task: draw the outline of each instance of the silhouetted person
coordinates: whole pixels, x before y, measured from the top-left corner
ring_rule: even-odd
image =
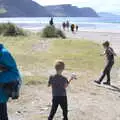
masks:
[[[110,84],[111,79],[110,78],[110,74],[112,67],[114,64],[114,56],[116,56],[116,54],[113,49],[109,46],[109,42],[107,41],[103,43],[103,48],[104,46],[105,50],[104,54],[101,54],[106,56],[106,61],[107,59],[106,63],[103,73],[99,79],[100,80],[95,81],[97,84],[101,84],[101,83],[105,76],[107,76],[107,81],[103,83],[103,84],[110,85],[111,83]]]
[[[64,32],[65,30],[66,25],[64,21],[62,25]]]
[[[54,25],[53,18],[51,18],[49,22],[50,25]]]
[[[70,26],[69,21],[66,22],[66,27],[69,32],[69,28]]]
[[[76,33],[78,30],[78,25],[76,25]]]

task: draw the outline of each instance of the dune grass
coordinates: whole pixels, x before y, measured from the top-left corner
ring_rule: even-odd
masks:
[[[40,36],[36,34],[32,34],[29,36],[10,37],[6,37],[0,36],[0,42],[4,44],[11,52],[15,57],[15,58],[23,76],[24,82],[24,83],[28,85],[31,84],[35,85],[39,84],[46,83],[47,79],[48,79],[48,75],[52,72],[53,68],[53,63],[54,63],[56,59],[63,59],[66,64],[66,71],[74,72],[78,72],[79,73],[83,71],[89,71],[95,74],[96,73],[98,73],[103,66],[103,58],[99,56],[101,49],[100,45],[89,41],[79,40],[75,40],[65,39],[67,40],[59,39],[49,39],[51,40],[40,38]],[[48,46],[47,50],[40,50],[43,48],[39,48],[45,43]],[[37,48],[35,47],[36,45],[37,47]],[[41,42],[42,40],[42,44]]]

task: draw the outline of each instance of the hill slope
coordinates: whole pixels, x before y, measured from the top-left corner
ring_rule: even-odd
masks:
[[[79,8],[75,6],[70,5],[72,4],[67,4],[65,5],[60,5],[46,6],[44,7],[50,12],[51,12],[52,15],[58,17],[98,17],[97,13],[91,8],[87,7],[83,8]]]
[[[50,16],[49,12],[47,12],[45,8],[42,6],[41,6],[35,2],[31,0],[0,0],[0,7],[1,9],[5,9],[6,11],[5,13],[1,14],[0,15],[2,17],[43,17]]]
[[[97,13],[91,8],[88,7],[84,8],[79,8],[75,6],[69,5],[71,4],[64,5],[50,6],[46,6],[44,7],[35,2],[31,0],[0,0],[0,17],[47,17],[51,16],[60,17],[98,17]]]

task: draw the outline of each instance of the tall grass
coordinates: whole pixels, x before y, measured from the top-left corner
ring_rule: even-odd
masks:
[[[55,38],[56,36],[56,38],[60,37],[64,39],[65,38],[66,38],[65,34],[59,29],[55,28],[56,27],[52,25],[48,25],[50,26],[46,26],[43,30],[42,35],[42,37],[51,38]]]
[[[4,36],[25,36],[26,34],[24,30],[18,27],[14,24],[10,23],[4,23],[0,24],[0,34]]]

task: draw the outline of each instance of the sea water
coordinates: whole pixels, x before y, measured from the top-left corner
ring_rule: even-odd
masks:
[[[59,28],[61,28],[62,23],[67,21],[68,20],[71,24],[75,24],[76,26],[76,23],[79,27],[79,29],[83,29],[87,30],[90,29],[111,30],[120,30],[120,17],[113,17],[109,18],[99,17],[96,18],[92,17],[93,18],[89,17],[54,17],[54,24]],[[28,18],[22,17],[24,18],[0,18],[0,23],[4,23],[9,22],[14,23],[21,27],[26,29],[37,30],[44,28],[45,25],[49,24],[49,22],[50,18],[48,17],[40,17]]]

